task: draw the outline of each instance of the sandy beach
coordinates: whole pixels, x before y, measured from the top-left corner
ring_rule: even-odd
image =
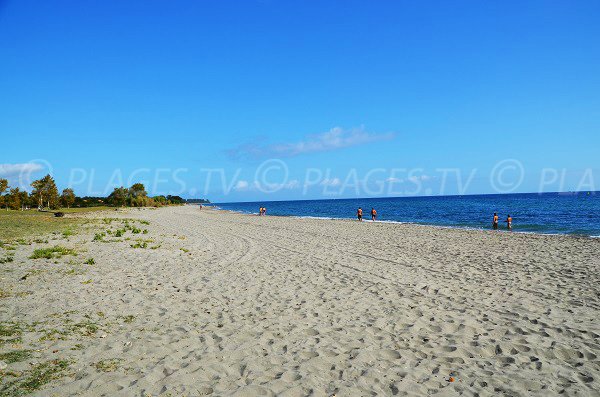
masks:
[[[386,396],[390,395],[491,396],[600,396],[600,239],[437,228],[428,226],[243,215],[188,206],[92,214],[85,228],[70,236],[56,235],[13,246],[14,261],[0,265],[1,323],[19,331],[4,333],[1,351],[28,350],[28,359],[4,364],[3,384],[17,378],[34,363],[65,362],[63,373],[31,395],[44,396],[276,396]],[[29,259],[35,249],[58,245],[76,252],[51,259]],[[128,224],[122,236],[116,231]]]

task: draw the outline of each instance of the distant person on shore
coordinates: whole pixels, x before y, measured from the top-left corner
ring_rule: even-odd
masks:
[[[507,228],[508,230],[512,230],[512,218],[509,214],[505,222],[507,223]]]
[[[266,207],[263,207],[262,211],[263,209],[263,216],[266,215],[267,210]]]
[[[259,216],[262,216],[263,214],[263,207],[260,207],[259,210]]]
[[[496,230],[498,229],[498,224],[499,218],[497,214],[498,213],[494,213],[493,220],[493,229]]]
[[[359,207],[357,211],[357,217],[359,221],[362,221],[362,208]]]
[[[371,215],[372,221],[376,221],[377,213],[377,212],[373,207],[371,210]]]

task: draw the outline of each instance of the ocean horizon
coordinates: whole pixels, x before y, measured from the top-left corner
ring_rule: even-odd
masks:
[[[258,209],[263,206],[267,208],[267,215],[330,219],[356,219],[356,209],[362,207],[365,219],[370,221],[370,209],[375,208],[378,214],[377,221],[428,225],[486,230],[492,228],[492,218],[494,213],[499,213],[499,230],[506,230],[505,220],[509,214],[513,220],[513,232],[548,234],[575,235],[594,237],[600,237],[600,191],[591,192],[565,192],[463,195],[377,198],[340,198],[333,199],[233,202],[212,203],[216,208],[247,214],[258,214]]]

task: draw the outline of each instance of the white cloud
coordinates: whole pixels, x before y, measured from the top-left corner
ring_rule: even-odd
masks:
[[[249,184],[248,182],[244,180],[241,180],[237,182],[234,188],[236,190],[246,190],[249,188]]]
[[[395,138],[393,133],[378,134],[366,132],[363,127],[346,130],[339,127],[334,127],[328,131],[320,134],[309,135],[302,141],[287,143],[280,143],[268,145],[246,144],[227,151],[230,157],[237,160],[248,160],[273,157],[281,158],[292,157],[303,154],[328,151],[366,144],[381,141],[386,141]]]
[[[11,177],[15,177],[21,175],[27,175],[44,169],[43,165],[36,163],[21,163],[19,164],[0,164],[0,176],[7,178]]]

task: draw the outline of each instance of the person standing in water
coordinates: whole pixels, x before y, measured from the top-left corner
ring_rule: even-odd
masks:
[[[372,207],[371,213],[372,221],[376,221],[377,213],[377,211],[373,208]]]
[[[357,217],[359,221],[362,221],[362,208],[359,207],[357,211]]]
[[[497,214],[498,213],[494,213],[493,220],[493,229],[496,230],[498,229],[498,224],[499,218]]]
[[[509,214],[505,222],[507,223],[507,228],[508,230],[512,230],[512,218]]]

